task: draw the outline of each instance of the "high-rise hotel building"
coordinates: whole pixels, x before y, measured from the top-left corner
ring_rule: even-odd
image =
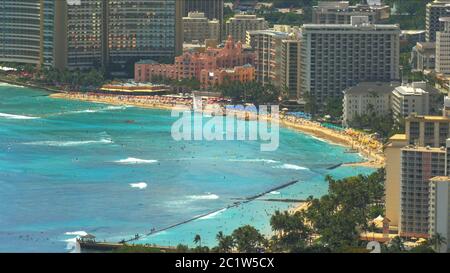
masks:
[[[222,32],[224,28],[224,0],[178,0],[176,1],[182,2],[184,1],[184,10],[183,15],[184,17],[188,16],[189,12],[203,12],[208,19],[213,20],[219,20],[220,24],[220,36],[223,38]]]
[[[450,183],[450,177],[447,176],[430,178],[429,205],[429,233],[430,237],[434,235],[439,234],[444,238],[444,243],[439,246],[439,249],[435,249],[435,251],[440,252],[450,252]],[[447,159],[450,157],[447,151]],[[450,146],[450,143],[447,143],[447,146]]]
[[[290,28],[283,25],[276,25],[273,29],[261,30],[247,31],[247,44],[252,47],[255,52],[255,60],[254,64],[256,72],[256,80],[262,84],[271,84],[281,89],[286,97],[291,101],[296,101],[299,99],[300,91],[299,70],[300,72],[300,48],[299,29],[295,28]]]
[[[362,82],[387,82],[399,80],[399,41],[400,29],[398,25],[378,25],[370,24],[366,16],[353,16],[351,24],[306,24],[302,27],[301,52],[302,65],[300,75],[302,95],[310,97],[317,105],[322,105],[330,98],[341,97],[344,89]]]
[[[442,17],[438,20],[444,24],[444,30],[436,32],[436,63],[435,68],[436,72],[446,75],[450,75],[450,17]]]
[[[101,66],[114,70],[123,68],[125,64],[131,64],[142,59],[171,59],[182,52],[182,24],[181,17],[183,5],[183,1],[171,0],[138,0],[134,1],[116,0],[70,0],[65,7],[65,16],[59,24],[65,25],[67,36],[62,39],[68,43],[63,47],[67,48],[66,66],[70,68],[85,68]]]
[[[0,61],[5,62],[13,62],[29,64],[39,64],[41,61],[41,5],[40,1],[34,0],[25,0],[21,1],[13,0],[2,0],[0,3]]]
[[[444,22],[438,20],[440,19],[438,18],[450,16],[450,0],[435,0],[426,5],[426,42],[436,42],[436,32],[444,30]]]
[[[432,183],[434,177],[449,176],[450,158],[450,143],[448,139],[450,135],[450,99],[445,97],[443,116],[410,115],[405,122],[405,134],[393,136],[385,147],[386,159],[386,217],[390,220],[392,225],[397,226],[400,236],[428,238],[432,232],[437,220],[433,215],[435,215],[436,204],[442,205],[434,199],[439,195]]]
[[[282,41],[290,38],[288,33],[272,30],[259,30],[257,31],[248,31],[247,44],[251,46],[255,52],[255,59],[254,66],[256,70],[256,80],[262,84],[271,84],[276,85],[282,82],[281,70],[282,56]]]
[[[83,69],[95,67],[104,67],[110,69],[123,69],[124,65],[131,64],[142,59],[170,59],[182,53],[182,25],[183,1],[173,0],[138,0],[134,1],[118,0],[32,0],[17,1],[2,0],[0,4],[0,36],[0,61],[50,65],[58,68]]]
[[[108,1],[98,0],[69,0],[66,4],[61,6],[61,15],[55,23],[62,29],[56,33],[58,42],[61,43],[58,48],[65,51],[60,56],[61,66],[72,69],[76,68],[83,69],[94,67],[98,68],[109,63],[106,58],[108,48],[106,42],[106,33],[103,28],[106,26],[107,8]]]
[[[411,115],[406,120],[405,128],[406,134],[396,135],[391,138],[385,149],[386,159],[386,217],[390,220],[390,224],[398,227],[398,235],[405,237],[428,238],[438,234],[445,240],[435,251],[447,253],[450,249],[450,144],[450,98],[445,96],[442,116],[427,116]]]
[[[225,23],[226,33],[227,36],[232,36],[236,41],[240,41],[245,43],[248,31],[263,30],[268,29],[268,25],[267,21],[263,18],[259,18],[255,15],[243,14],[238,14],[231,18]]]

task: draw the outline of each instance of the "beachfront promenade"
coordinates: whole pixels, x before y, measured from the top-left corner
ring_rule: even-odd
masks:
[[[325,140],[331,143],[348,147],[350,151],[356,152],[367,158],[367,162],[350,162],[352,163],[343,162],[343,165],[350,166],[360,166],[378,168],[383,167],[385,163],[385,159],[383,151],[383,144],[368,134],[351,129],[339,130],[324,125],[318,122],[290,115],[280,114],[279,119],[280,125]],[[80,93],[72,92],[70,93],[55,93],[50,96],[56,98],[85,101],[115,105],[128,105],[137,107],[167,110],[193,108],[192,98],[179,96],[141,96],[119,95],[110,95],[94,93]],[[217,102],[213,99],[210,99],[203,103],[206,109]],[[243,117],[254,116],[256,113],[241,113],[238,117]],[[273,120],[270,116],[260,115],[259,119]]]

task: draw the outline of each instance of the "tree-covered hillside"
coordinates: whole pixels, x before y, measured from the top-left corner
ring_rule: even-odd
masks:
[[[272,24],[290,24],[297,25],[307,23],[311,20],[311,7],[318,4],[319,0],[258,0],[262,2],[274,3],[274,10],[265,10],[259,13],[259,15],[264,17]],[[390,5],[395,14],[393,14],[387,23],[399,24],[402,29],[425,29],[425,5],[433,0],[383,0],[383,3]],[[283,14],[277,11],[276,8],[304,8],[304,13],[303,15],[292,13]],[[365,3],[365,0],[350,0],[351,4]],[[240,2],[252,1],[254,0],[240,0]]]

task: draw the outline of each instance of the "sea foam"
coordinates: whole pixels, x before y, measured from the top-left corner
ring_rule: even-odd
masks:
[[[74,114],[93,113],[99,113],[107,111],[119,110],[123,110],[129,108],[129,106],[108,106],[108,107],[97,109],[92,109],[78,110],[66,112],[64,112],[57,115],[66,115]]]
[[[228,161],[233,162],[261,162],[273,164],[275,163],[279,163],[279,161],[272,160],[268,159],[231,159]]]
[[[27,116],[20,115],[16,115],[4,113],[0,113],[0,117],[8,119],[13,119],[26,120],[35,119],[39,119],[39,117]]]
[[[113,143],[113,141],[109,139],[102,139],[97,141],[90,140],[92,141],[40,141],[24,143],[22,144],[29,145],[52,146],[55,147],[66,147],[77,146],[93,144],[108,144]]]
[[[84,231],[76,231],[72,232],[66,232],[65,235],[68,236],[75,236],[74,238],[70,238],[63,241],[67,243],[66,248],[68,250],[72,253],[80,253],[81,251],[77,242],[77,239],[83,236],[86,236],[88,233]]]
[[[199,219],[204,220],[213,218],[227,210],[225,207],[224,209],[222,209],[213,213],[209,214],[199,218]]]
[[[122,110],[132,107],[130,106],[125,105],[123,106],[109,106],[102,110]]]
[[[6,83],[0,82],[0,86],[3,87],[8,87],[21,88],[25,88],[25,86],[18,85]]]
[[[85,110],[80,110],[67,112],[59,114],[60,115],[74,114],[91,113],[96,113],[102,111],[102,109],[95,109],[97,110],[91,109],[87,109]]]
[[[282,164],[284,165],[273,167],[276,168],[284,169],[297,170],[309,170],[308,168],[292,164]]]
[[[221,198],[218,195],[209,193],[208,194],[202,195],[194,195],[188,196],[189,199],[196,200],[215,200]]]
[[[158,162],[158,160],[148,160],[136,158],[131,158],[131,157],[129,158],[116,161],[115,162],[115,163],[124,164],[153,164]]]
[[[85,231],[75,231],[73,232],[66,232],[65,235],[72,236],[85,236],[89,234]]]
[[[148,183],[142,182],[138,183],[132,183],[129,185],[133,188],[143,189],[147,188],[148,185],[146,184]]]

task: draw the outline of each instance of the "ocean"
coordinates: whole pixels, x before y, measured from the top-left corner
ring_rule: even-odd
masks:
[[[4,84],[0,84],[0,252],[72,252],[76,237],[86,233],[94,234],[99,241],[118,241],[131,238],[136,234],[146,234],[154,229],[159,230],[193,218],[198,219],[152,235],[143,237],[135,243],[177,246],[180,242],[194,247],[193,239],[196,234],[202,235],[202,245],[215,246],[215,234],[222,230],[226,235],[241,225],[251,224],[265,234],[270,235],[269,220],[274,211],[288,209],[296,204],[286,202],[278,202],[273,199],[305,199],[309,196],[319,197],[328,191],[324,177],[329,174],[337,178],[374,172],[371,168],[353,167],[342,167],[332,170],[327,169],[339,163],[361,161],[359,154],[345,153],[345,148],[284,128],[280,128],[280,146],[275,152],[260,152],[260,141],[175,141],[171,136],[171,127],[177,118],[171,116],[169,111],[53,99],[44,91]],[[270,193],[250,202],[231,207],[234,203],[294,180],[299,180],[296,184]]]

